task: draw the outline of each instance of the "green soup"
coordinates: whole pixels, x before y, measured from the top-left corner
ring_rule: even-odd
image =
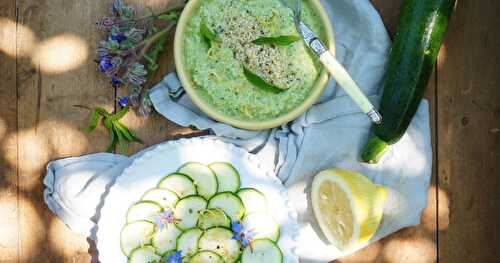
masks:
[[[184,53],[188,75],[195,86],[198,93],[222,113],[239,119],[264,120],[282,115],[297,107],[307,98],[320,74],[322,68],[302,40],[286,45],[263,44],[258,45],[251,42],[262,37],[274,37],[288,35],[298,35],[294,22],[292,10],[283,5],[280,0],[204,0],[188,22],[184,42]],[[325,34],[321,19],[314,11],[309,1],[303,0],[301,19],[324,39]],[[284,90],[278,93],[269,92],[252,84],[244,74],[244,67],[270,84]],[[215,42],[209,43],[199,32],[203,23],[217,38]]]

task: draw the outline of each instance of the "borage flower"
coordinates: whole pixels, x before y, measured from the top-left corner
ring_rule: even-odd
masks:
[[[110,80],[112,87],[128,87],[130,91],[128,95],[130,100],[129,104],[136,105],[140,105],[145,108],[149,106],[149,109],[140,109],[146,116],[150,109],[150,105],[143,100],[145,93],[143,87],[147,81],[147,77],[156,70],[158,57],[162,51],[167,40],[166,36],[174,26],[178,18],[180,9],[173,7],[167,8],[166,10],[156,13],[149,9],[145,12],[136,12],[135,8],[131,5],[126,5],[124,0],[112,0],[109,10],[109,15],[97,22],[97,27],[106,33],[106,37],[98,43],[96,63],[98,64],[98,70],[106,75]]]
[[[161,232],[167,225],[172,224],[177,223],[181,221],[180,219],[176,219],[173,214],[174,213],[169,210],[166,210],[156,216],[155,218],[155,222],[156,226],[160,229]]]
[[[122,85],[122,81],[117,77],[115,76],[111,78],[111,83],[112,87],[116,88]]]
[[[252,242],[254,237],[256,233],[251,229],[246,229],[239,223],[235,221],[231,221],[231,229],[233,233],[232,239],[235,240],[239,241],[243,247],[250,246],[250,248],[253,252]]]
[[[119,33],[115,33],[111,34],[110,38],[115,41],[119,43],[120,43],[128,38],[127,37],[124,33],[117,32]]]
[[[113,67],[113,64],[111,62],[111,57],[109,56],[104,56],[103,58],[102,56],[99,62],[99,70],[104,73]]]
[[[164,263],[182,263],[182,252],[180,251],[176,251],[165,259]]]
[[[118,101],[118,105],[122,108],[123,108],[129,105],[130,102],[129,97],[128,97],[124,96],[126,97],[121,97]]]

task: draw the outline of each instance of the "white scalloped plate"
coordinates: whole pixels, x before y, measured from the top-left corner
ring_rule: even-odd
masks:
[[[114,263],[127,262],[127,258],[122,253],[120,247],[120,232],[125,222],[126,211],[130,205],[139,200],[148,189],[155,187],[161,178],[175,171],[184,163],[193,161],[208,164],[214,162],[230,162],[240,173],[242,187],[254,187],[265,194],[269,204],[269,212],[280,225],[281,234],[278,244],[283,252],[285,263],[298,263],[298,257],[295,252],[298,238],[297,214],[293,209],[287,195],[287,191],[272,171],[265,170],[256,157],[250,154],[244,150],[233,145],[209,138],[195,138],[191,139],[183,139],[162,144],[146,152],[141,156],[135,159],[129,167],[124,170],[122,174],[111,188],[101,212],[101,217],[98,223],[97,244],[100,263]]]

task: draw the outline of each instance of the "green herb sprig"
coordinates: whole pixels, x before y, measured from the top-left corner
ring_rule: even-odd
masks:
[[[256,39],[251,42],[258,45],[270,44],[273,44],[281,46],[286,46],[291,44],[301,39],[299,36],[295,35],[281,35],[283,36],[269,37],[261,37]]]
[[[88,127],[86,128],[86,132],[89,133],[93,132],[97,127],[100,121],[102,121],[103,125],[109,131],[110,141],[108,147],[106,151],[112,153],[116,146],[120,146],[122,151],[124,151],[127,144],[126,143],[136,142],[142,144],[144,142],[139,138],[122,123],[119,121],[129,112],[129,107],[127,106],[114,114],[110,113],[101,107],[96,107],[91,116]]]
[[[254,85],[255,86],[265,91],[277,94],[282,92],[285,90],[273,85],[268,83],[263,79],[249,70],[245,67],[243,67],[243,72],[248,81]]]
[[[200,25],[200,33],[209,46],[212,46],[212,43],[217,41],[217,37],[216,34],[211,31],[206,24],[205,21],[202,21]]]

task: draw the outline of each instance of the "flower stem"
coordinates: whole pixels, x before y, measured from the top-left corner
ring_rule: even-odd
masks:
[[[168,34],[175,24],[173,23],[172,23],[168,25],[163,29],[159,31],[152,36],[144,40],[139,46],[144,46],[139,53],[138,57],[141,58],[143,58],[149,49],[160,39],[165,35]]]

